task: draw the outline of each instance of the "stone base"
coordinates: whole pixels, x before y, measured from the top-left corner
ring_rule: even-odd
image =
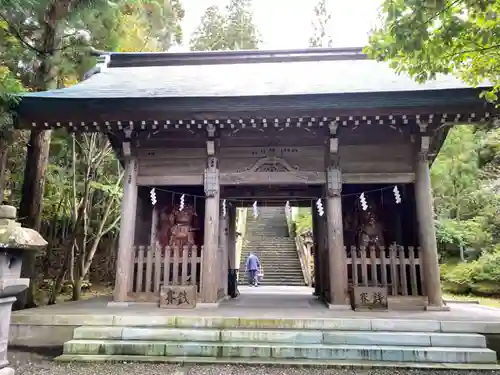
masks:
[[[209,308],[218,308],[220,304],[219,300],[218,302],[212,303],[208,303],[198,302],[195,307],[196,308],[204,309]]]
[[[352,310],[352,308],[351,306],[347,304],[343,305],[335,305],[328,303],[327,304],[329,310],[344,311]]]
[[[140,301],[138,302],[134,301],[124,302],[119,302],[111,301],[106,304],[106,307],[117,308],[123,308],[140,305],[141,306],[145,306],[158,307],[158,302],[144,302]]]
[[[428,304],[428,300],[426,296],[388,296],[388,309],[394,311],[425,311]]]
[[[432,305],[428,305],[425,310],[428,311],[442,312],[446,312],[450,311],[450,307],[445,305],[439,306]]]
[[[108,302],[106,306],[109,307],[116,307],[120,308],[123,307],[127,307],[131,306],[131,303],[129,302],[120,302],[110,301],[112,302]]]
[[[15,372],[13,368],[7,367],[3,367],[5,368],[0,369],[0,375],[14,375]]]

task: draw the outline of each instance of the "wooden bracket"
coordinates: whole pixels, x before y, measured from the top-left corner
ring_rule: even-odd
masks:
[[[130,126],[129,128],[127,128],[123,129],[123,130],[125,134],[125,138],[127,139],[131,139],[132,134],[133,130]]]
[[[425,133],[427,131],[428,125],[428,124],[422,122],[418,120],[417,119],[417,123],[419,127],[421,133]]]
[[[337,134],[338,127],[338,123],[335,121],[333,121],[329,123],[329,131],[331,136],[336,136]]]
[[[214,124],[210,123],[208,123],[206,128],[208,135],[209,138],[213,139],[215,136],[216,128]]]

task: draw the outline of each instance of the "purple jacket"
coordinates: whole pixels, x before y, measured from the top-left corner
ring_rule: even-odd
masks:
[[[250,254],[247,259],[246,264],[246,269],[249,271],[255,271],[260,269],[260,262],[258,257],[254,254]]]

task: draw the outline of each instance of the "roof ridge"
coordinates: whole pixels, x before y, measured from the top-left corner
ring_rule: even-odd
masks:
[[[110,55],[106,54],[102,54],[97,57],[97,61],[96,65],[84,74],[83,79],[84,80],[86,80],[98,73],[100,73],[108,69],[108,67],[110,60]]]
[[[252,63],[292,62],[307,61],[363,60],[367,59],[367,55],[363,53],[361,47],[350,47],[346,48],[317,48],[295,49],[269,50],[214,51],[176,52],[110,52],[91,50],[94,55],[109,57],[109,67],[169,66],[176,65],[208,65]]]

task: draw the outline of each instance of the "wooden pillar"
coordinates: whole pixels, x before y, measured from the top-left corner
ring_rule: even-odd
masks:
[[[220,254],[219,265],[220,263],[219,289],[222,289],[224,296],[227,296],[228,282],[229,251],[229,219],[227,207],[226,208],[226,215],[222,216],[222,210],[219,221],[219,244]]]
[[[228,265],[229,269],[233,270],[237,270],[239,268],[236,262],[236,244],[237,238],[236,229],[236,221],[237,211],[235,206],[231,205],[228,208]]]
[[[326,190],[326,210],[328,241],[329,290],[330,301],[330,308],[335,309],[343,309],[350,308],[348,304],[347,261],[346,252],[344,247],[343,232],[342,203],[341,199],[342,183],[342,177],[338,152],[337,124],[333,122],[330,126],[330,137],[326,157],[326,179],[327,183]]]
[[[415,170],[415,196],[417,216],[419,231],[419,238],[421,253],[423,260],[423,277],[425,285],[425,291],[428,297],[429,306],[427,310],[450,310],[443,303],[441,288],[436,236],[434,224],[434,213],[429,164],[428,149],[430,142],[429,137],[423,136],[421,139],[421,148],[417,158]]]
[[[129,273],[133,271],[131,265],[133,252],[135,229],[135,222],[138,196],[137,181],[137,161],[134,156],[126,157],[125,164],[125,168],[123,194],[121,205],[120,229],[118,247],[118,251],[116,263],[116,272],[114,294],[114,302],[125,302],[127,299],[127,294],[129,290],[129,279],[131,279]]]
[[[156,246],[157,242],[158,227],[159,213],[158,207],[155,204],[152,209],[151,231],[150,240],[150,245],[152,248]]]
[[[202,259],[201,286],[201,303],[217,303],[218,298],[217,294],[218,290],[218,275],[220,274],[218,258],[219,222],[219,199],[220,195],[219,172],[218,162],[215,149],[215,127],[209,123],[207,129],[209,138],[207,141],[207,164],[204,175],[205,205],[204,236],[204,245]]]
[[[317,215],[318,239],[318,256],[320,276],[320,298],[326,302],[330,301],[329,300],[329,282],[328,249],[327,232],[326,223],[326,219],[325,215],[321,216]]]

